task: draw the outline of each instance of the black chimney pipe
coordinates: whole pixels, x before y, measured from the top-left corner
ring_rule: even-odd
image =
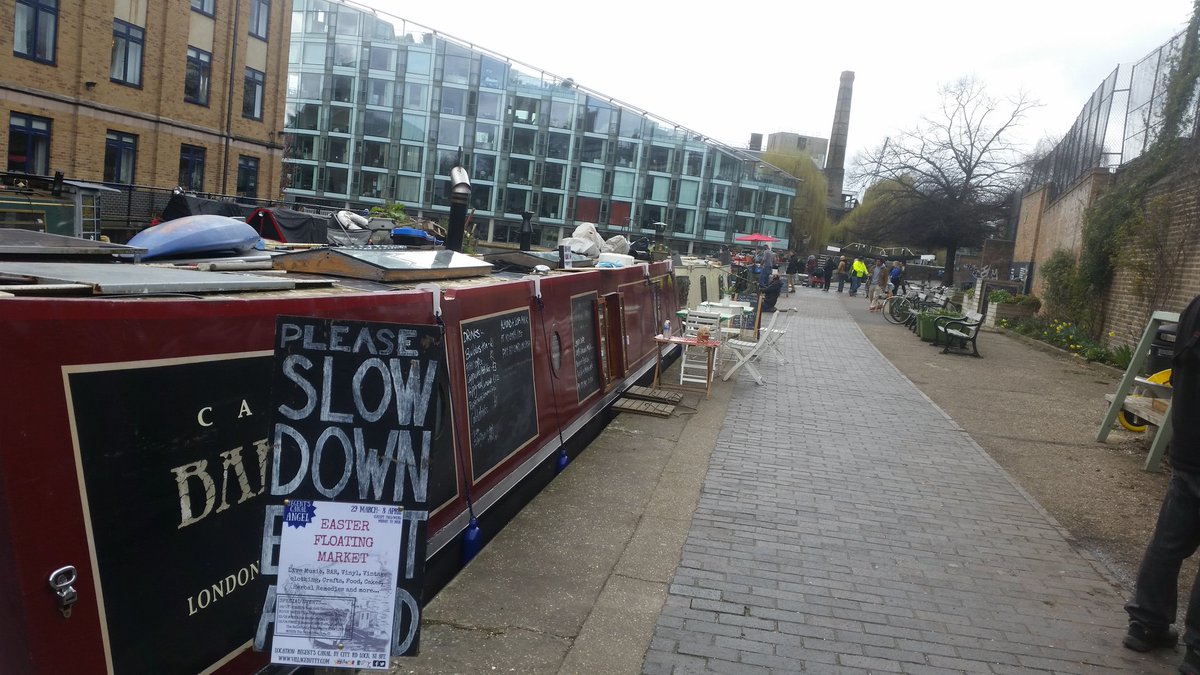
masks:
[[[446,249],[459,252],[463,250],[463,242],[471,189],[470,180],[467,171],[463,167],[456,165],[450,171],[450,188],[451,186],[449,220],[445,245]]]
[[[522,223],[519,236],[519,251],[531,251],[531,242],[533,230],[531,220],[533,213],[525,210],[522,214]]]

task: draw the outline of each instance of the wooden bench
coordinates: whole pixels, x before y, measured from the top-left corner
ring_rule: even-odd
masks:
[[[943,353],[950,353],[952,349],[966,351],[969,344],[973,356],[980,357],[977,347],[977,338],[983,322],[983,316],[976,312],[967,311],[960,316],[949,316],[935,317],[934,322],[935,329],[934,344],[944,344]]]

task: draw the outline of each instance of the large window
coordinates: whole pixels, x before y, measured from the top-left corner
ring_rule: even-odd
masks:
[[[206,150],[202,147],[182,144],[180,149],[179,172],[179,186],[192,191],[202,191],[205,168]]]
[[[15,113],[11,113],[10,118],[7,171],[40,175],[49,175],[49,167],[51,120],[44,118]]]
[[[238,162],[237,179],[237,194],[242,197],[253,198],[257,198],[257,188],[259,164],[258,158],[245,156],[239,156]]]
[[[261,120],[263,116],[263,103],[265,83],[265,73],[246,67],[243,96],[243,117],[255,120]]]
[[[191,0],[191,9],[197,12],[211,17],[215,15],[215,0]]]
[[[270,0],[251,0],[249,34],[266,41],[269,24],[270,4]]]
[[[46,63],[54,63],[55,59],[58,7],[58,0],[16,0],[13,48],[14,55]]]
[[[141,81],[144,45],[144,30],[138,27],[123,21],[114,19],[113,36],[110,75],[110,79],[114,82],[136,87],[141,87]]]
[[[185,92],[184,101],[191,103],[208,106],[211,75],[211,54],[193,47],[187,47],[187,60],[185,78]]]
[[[121,132],[107,131],[104,164],[104,181],[110,183],[132,184],[134,182],[137,146],[137,136]]]

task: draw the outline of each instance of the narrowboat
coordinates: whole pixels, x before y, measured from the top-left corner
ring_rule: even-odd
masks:
[[[0,346],[5,384],[0,395],[0,643],[0,671],[8,675],[75,673],[253,673],[271,670],[266,653],[253,649],[264,601],[264,513],[270,513],[277,447],[271,426],[280,316],[332,324],[418,326],[444,342],[444,373],[432,390],[428,462],[408,463],[426,479],[428,511],[423,521],[425,569],[419,601],[428,601],[464,564],[464,537],[486,542],[608,422],[611,404],[631,383],[649,376],[660,353],[653,337],[679,306],[670,260],[618,269],[560,270],[537,276],[478,272],[477,259],[451,251],[427,251],[427,275],[414,282],[389,248],[306,250],[295,265],[274,263],[271,270],[219,272],[203,264],[186,267],[123,262],[130,249],[100,242],[29,242],[30,232],[17,232],[17,241],[0,242]],[[380,481],[401,481],[403,471],[377,467]],[[461,277],[446,254],[467,260]],[[344,466],[346,475],[362,476],[363,467]],[[347,450],[339,460],[348,465],[356,458]]]

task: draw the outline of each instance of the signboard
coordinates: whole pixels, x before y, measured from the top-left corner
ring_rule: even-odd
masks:
[[[598,370],[598,355],[596,343],[596,309],[597,295],[592,292],[572,297],[571,304],[572,349],[575,368],[578,402],[583,401],[601,388]]]
[[[64,372],[80,485],[94,565],[96,598],[104,629],[106,657],[114,673],[150,674],[205,671],[244,649],[250,632],[245,617],[252,616],[264,590],[259,561],[266,462],[269,452],[269,382],[272,364],[268,352],[213,354],[187,358],[64,367]]]
[[[461,322],[467,404],[473,473],[476,481],[509,456],[537,437],[538,425],[533,363],[533,347],[529,309],[521,309]]]
[[[449,423],[448,413],[438,413],[445,381],[445,348],[441,327],[280,316],[277,320],[271,398],[271,450],[267,481],[269,497],[261,537],[262,573],[271,585],[266,589],[255,638],[255,649],[266,649],[272,625],[295,606],[278,602],[287,589],[280,587],[278,551],[283,535],[285,504],[297,500],[355,502],[359,505],[403,506],[391,641],[392,656],[416,655],[419,644],[420,602],[426,556],[427,533],[434,440]]]
[[[389,668],[396,592],[404,519],[403,506],[299,500],[289,500],[285,507],[280,542],[272,664],[381,669]]]

